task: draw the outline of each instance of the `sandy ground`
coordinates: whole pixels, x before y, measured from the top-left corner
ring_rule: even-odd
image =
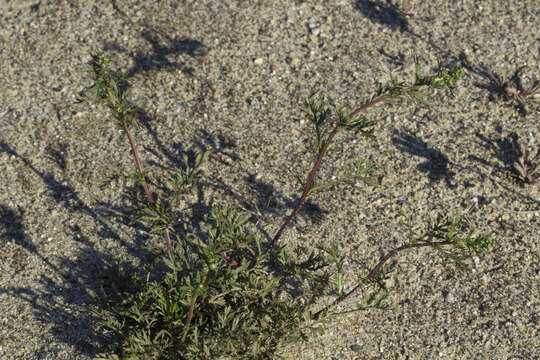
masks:
[[[101,189],[99,185],[115,168],[132,169],[128,144],[104,107],[75,105],[76,96],[92,82],[84,69],[96,49],[115,55],[114,68],[124,70],[132,87],[131,99],[145,111],[143,127],[135,136],[141,156],[154,184],[186,154],[208,149],[213,153],[204,168],[206,180],[198,194],[186,199],[185,215],[195,224],[212,202],[230,202],[249,215],[258,227],[271,237],[300,194],[300,181],[312,166],[312,129],[301,113],[302,100],[315,90],[331,104],[351,109],[391,77],[408,80],[413,73],[412,59],[417,55],[431,71],[437,60],[463,66],[466,74],[451,98],[446,91],[430,92],[431,108],[408,102],[380,107],[366,114],[375,122],[375,141],[341,135],[321,171],[320,180],[335,176],[356,159],[366,158],[376,162],[379,186],[349,185],[315,196],[282,241],[288,244],[337,241],[348,254],[347,269],[349,286],[385,252],[408,241],[402,223],[412,213],[419,225],[438,212],[463,216],[471,226],[492,236],[498,244],[486,257],[472,259],[470,271],[459,271],[426,249],[397,257],[390,286],[395,312],[373,310],[342,317],[328,325],[324,336],[286,350],[291,359],[536,359],[540,357],[539,291],[540,193],[537,185],[521,185],[509,174],[517,142],[539,146],[538,108],[523,112],[511,103],[497,100],[491,75],[526,64],[522,77],[525,86],[538,73],[540,10],[537,0],[485,1],[267,1],[115,1],[13,1],[0,0],[0,214],[0,359],[91,359],[105,344],[88,311],[86,288],[96,289],[113,256],[137,258],[144,254],[143,241],[160,241],[119,221],[115,215],[125,207],[121,180]]]

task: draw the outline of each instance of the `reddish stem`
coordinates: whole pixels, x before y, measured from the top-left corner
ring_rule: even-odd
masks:
[[[144,178],[142,168],[137,151],[136,150],[132,136],[127,126],[128,125],[124,123],[123,125],[125,133],[127,134],[128,138],[134,158],[138,172],[142,179],[142,185],[144,189],[147,198],[149,202],[153,205],[155,205],[155,202],[147,184]]]
[[[302,195],[293,211],[287,218],[272,240],[271,247],[277,243],[285,230],[296,216],[305,202],[312,184],[319,169],[323,158],[326,153],[329,146],[335,136],[340,128],[341,126],[337,125],[330,134],[319,154],[308,178]],[[389,98],[389,96],[382,96],[374,100],[361,106],[349,114],[347,118],[351,119],[359,113]],[[402,92],[407,92],[414,87],[407,87],[402,90]]]
[[[441,242],[427,242],[411,244],[404,245],[399,247],[392,250],[382,257],[378,264],[370,271],[365,280],[370,280],[374,278],[388,260],[398,253],[405,250],[413,248],[417,248],[429,246],[431,247],[439,245],[449,245],[453,242],[449,241],[445,241]],[[342,302],[348,298],[355,293],[358,289],[364,285],[364,282],[360,282],[352,289],[346,294],[335,300],[332,304],[317,312],[314,316],[317,320],[321,313],[329,308],[338,304]]]
[[[155,202],[153,197],[145,180],[142,169],[138,154],[136,150],[132,136],[128,128],[126,123],[124,121],[123,126],[124,130],[128,137],[132,152],[136,165],[137,169],[142,180],[142,185],[146,195],[147,199],[151,205],[155,207]],[[165,229],[165,234],[166,244],[168,251],[171,247],[171,242],[169,233],[169,229]]]
[[[296,207],[290,215],[289,215],[284,223],[274,237],[271,243],[271,246],[274,246],[277,242],[286,228],[292,221],[299,211],[306,200],[310,189],[314,179],[322,161],[322,159],[327,150],[329,145],[339,129],[339,126],[336,126],[329,136],[323,147],[319,153],[319,155],[311,172],[307,180],[307,182],[302,195]]]

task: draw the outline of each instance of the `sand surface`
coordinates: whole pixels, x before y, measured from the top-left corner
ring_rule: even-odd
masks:
[[[405,253],[395,259],[389,288],[396,311],[371,310],[341,317],[328,325],[324,336],[286,350],[291,359],[538,359],[540,355],[540,195],[538,185],[520,185],[510,173],[517,142],[540,146],[538,107],[525,112],[497,98],[491,74],[526,65],[521,78],[526,86],[539,71],[540,8],[537,0],[483,1],[301,1],[116,0],[115,6],[109,1],[12,1],[0,0],[0,282],[0,359],[91,359],[103,348],[104,341],[87,309],[87,288],[98,289],[105,268],[115,256],[138,259],[144,252],[143,243],[160,239],[125,224],[118,215],[125,209],[124,184],[120,179],[100,189],[101,182],[117,167],[129,171],[133,167],[128,143],[105,107],[74,104],[79,92],[92,83],[89,74],[83,71],[96,49],[115,55],[114,68],[125,71],[132,87],[131,98],[144,112],[143,126],[134,137],[153,186],[187,154],[207,149],[213,153],[204,167],[205,180],[199,191],[186,198],[183,215],[195,225],[213,202],[229,202],[252,217],[253,223],[271,237],[300,196],[301,183],[313,164],[313,130],[302,114],[302,100],[314,90],[331,104],[350,110],[392,77],[409,81],[414,71],[413,60],[417,55],[431,72],[438,60],[463,66],[466,73],[452,97],[444,90],[429,92],[430,108],[406,101],[373,109],[366,114],[374,122],[376,139],[371,141],[347,133],[339,136],[318,177],[328,180],[361,157],[376,162],[379,186],[352,185],[315,195],[283,239],[284,244],[338,242],[348,254],[347,279],[349,286],[385,252],[408,241],[402,222],[414,214],[418,225],[438,213],[462,215],[471,226],[492,236],[498,245],[484,257],[471,260],[471,271],[459,271],[427,249]]]

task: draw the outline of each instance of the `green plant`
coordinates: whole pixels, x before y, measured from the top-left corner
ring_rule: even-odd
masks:
[[[523,86],[523,82],[520,76],[523,70],[527,68],[525,65],[514,69],[514,71],[505,70],[501,76],[490,72],[491,81],[493,82],[492,88],[497,96],[507,102],[511,103],[518,108],[522,114],[526,114],[528,107],[540,104],[540,81],[536,79],[532,80],[531,84],[527,88]]]
[[[166,183],[167,188],[172,191],[178,196],[185,191],[190,188],[196,185],[199,179],[201,171],[199,168],[202,163],[209,155],[210,151],[207,150],[202,153],[197,155],[195,158],[193,166],[190,166],[188,157],[185,153],[183,156],[183,160],[184,168],[178,168],[175,174],[172,175]]]
[[[116,354],[103,355],[103,358],[153,359],[217,359],[224,358],[263,359],[272,357],[280,345],[307,336],[313,329],[308,326],[298,327],[312,316],[305,309],[333,291],[327,282],[335,277],[335,272],[328,269],[330,264],[340,269],[344,257],[337,254],[336,248],[319,247],[320,252],[307,255],[304,249],[297,248],[293,255],[277,247],[268,253],[264,251],[259,235],[247,231],[245,227],[247,219],[240,216],[228,206],[214,205],[209,220],[212,225],[208,231],[208,238],[204,240],[192,235],[175,243],[175,247],[165,255],[164,262],[169,270],[160,281],[149,281],[149,274],[145,279],[132,278],[139,286],[139,291],[126,294],[122,304],[108,303],[112,310],[100,312],[100,316],[108,320],[106,327],[122,335],[123,341],[115,350]],[[325,268],[323,272],[316,271]]]
[[[444,216],[440,214],[434,218],[427,220],[422,231],[416,231],[411,216],[405,224],[409,233],[409,243],[394,249],[384,255],[380,260],[358,284],[345,294],[339,297],[329,306],[319,312],[327,311],[332,306],[339,304],[354,294],[365,285],[375,283],[378,285],[378,289],[383,290],[383,295],[386,295],[386,288],[382,282],[387,276],[387,269],[384,268],[385,263],[391,258],[400,252],[414,248],[429,247],[433,248],[446,260],[451,261],[464,268],[469,267],[464,261],[472,255],[482,256],[487,249],[491,248],[494,244],[493,240],[484,234],[473,235],[474,231],[470,229],[468,230],[461,218]],[[368,299],[377,299],[379,302],[385,298],[377,293],[373,293],[368,296]],[[361,310],[365,309],[365,305],[360,305],[358,309]]]
[[[156,203],[146,181],[132,135],[129,128],[138,128],[140,124],[135,114],[134,107],[128,100],[128,96],[127,83],[121,74],[111,71],[109,67],[111,58],[103,53],[98,53],[92,57],[88,71],[91,72],[94,82],[92,86],[84,91],[85,95],[79,102],[91,101],[96,102],[104,102],[111,110],[120,128],[123,129],[127,137],[131,148],[137,171],[137,177],[142,186],[151,211],[157,210],[157,216],[162,215],[158,210],[162,207],[160,202]],[[164,232],[167,248],[171,249],[171,241],[168,227],[165,225]]]
[[[537,150],[535,151],[529,148],[522,149],[520,145],[520,148],[516,149],[516,159],[513,164],[513,171],[518,180],[522,182],[527,184],[540,183],[540,151]]]
[[[456,83],[463,75],[463,69],[457,66],[447,68],[438,63],[437,74],[430,76],[425,76],[417,59],[415,59],[415,78],[413,84],[408,84],[392,79],[389,84],[381,85],[373,96],[363,99],[362,105],[348,115],[341,109],[336,109],[336,118],[332,130],[326,132],[323,128],[331,122],[329,117],[330,111],[324,101],[316,103],[312,96],[305,101],[306,113],[310,121],[315,125],[316,137],[316,147],[318,151],[318,156],[306,182],[303,193],[296,207],[291,214],[285,221],[272,240],[272,245],[276,244],[284,231],[296,216],[309,195],[323,158],[334,138],[342,130],[352,130],[368,137],[372,136],[371,126],[375,124],[360,113],[378,104],[388,101],[393,101],[403,96],[424,104],[429,104],[419,91],[422,87],[447,88],[452,92]]]
[[[137,220],[150,225],[154,231],[165,234],[167,248],[151,264],[147,264],[137,273],[130,273],[132,287],[119,294],[118,287],[113,287],[114,295],[104,286],[100,294],[92,294],[96,301],[93,313],[102,319],[102,329],[114,332],[116,341],[99,359],[272,359],[280,356],[282,346],[322,332],[321,323],[337,315],[336,306],[362,289],[366,289],[364,298],[351,312],[373,307],[387,308],[385,280],[388,276],[387,261],[402,251],[423,247],[432,247],[446,259],[465,265],[465,260],[472,255],[482,255],[493,243],[486,235],[474,235],[460,220],[441,217],[428,221],[423,231],[417,232],[411,222],[407,224],[410,231],[409,243],[390,251],[378,261],[372,269],[347,291],[343,273],[346,256],[336,244],[319,243],[291,248],[279,244],[280,237],[291,223],[308,197],[317,191],[331,188],[339,184],[359,180],[373,185],[371,161],[359,161],[335,181],[315,185],[315,178],[325,155],[338,132],[351,131],[370,137],[373,123],[360,113],[378,104],[405,96],[421,102],[425,102],[419,90],[423,87],[452,88],[463,73],[457,66],[450,69],[440,66],[434,76],[423,76],[418,64],[414,82],[408,85],[394,80],[389,84],[379,88],[375,95],[363,101],[360,107],[348,115],[342,109],[336,109],[334,118],[325,102],[317,102],[311,97],[305,101],[306,114],[315,127],[316,159],[297,205],[269,243],[263,243],[263,237],[249,225],[248,217],[242,217],[229,205],[214,204],[202,230],[182,236],[174,232],[178,225],[173,202],[165,198],[154,199],[148,188],[128,125],[134,115],[121,77],[108,70],[109,58],[102,54],[95,55],[91,63],[95,85],[86,90],[92,100],[105,102],[124,130],[128,138],[144,194],[133,193],[133,210]],[[188,159],[184,156],[184,167],[165,184],[174,196],[195,183],[200,174],[199,166],[209,153],[202,153],[196,157],[193,166],[189,166]],[[125,280],[126,273],[117,277]]]

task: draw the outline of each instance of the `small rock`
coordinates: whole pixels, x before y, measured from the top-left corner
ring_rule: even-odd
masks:
[[[258,58],[254,60],[254,64],[257,65],[262,65],[264,61],[263,58]]]
[[[300,61],[299,58],[296,57],[291,60],[291,64],[294,66],[298,65]]]

